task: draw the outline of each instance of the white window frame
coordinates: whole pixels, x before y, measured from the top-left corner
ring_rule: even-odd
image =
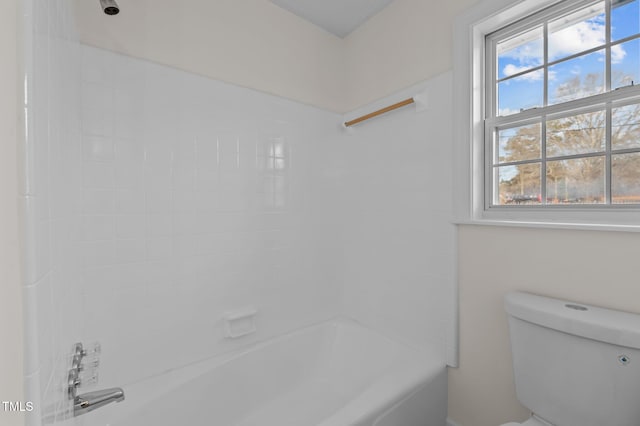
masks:
[[[549,206],[520,206],[516,208],[489,208],[488,193],[487,158],[485,144],[485,127],[484,123],[487,91],[486,61],[485,52],[487,36],[509,25],[563,0],[483,0],[457,18],[454,27],[454,162],[454,202],[455,222],[460,223],[545,227],[640,231],[640,208],[625,206],[576,206],[556,208]],[[576,5],[582,0],[575,0]]]

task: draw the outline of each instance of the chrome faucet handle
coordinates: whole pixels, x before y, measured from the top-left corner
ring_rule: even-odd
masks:
[[[74,344],[72,353],[73,355],[71,364],[71,368],[68,373],[67,388],[68,398],[73,400],[76,396],[77,392],[77,388],[81,385],[81,380],[79,376],[80,371],[84,369],[82,364],[82,360],[86,353],[81,342],[79,342]]]
[[[87,351],[83,347],[82,343],[80,341],[74,345],[73,353],[72,364],[71,368],[79,371],[83,369],[82,364],[82,359],[87,355]]]
[[[68,374],[67,391],[69,399],[75,400],[77,395],[77,388],[82,384],[94,384],[98,382],[98,374],[97,370],[100,362],[101,347],[99,342],[93,343],[91,350],[84,349],[82,342],[74,343],[72,354],[71,368]],[[86,372],[83,361],[86,358],[88,368]],[[84,372],[83,377],[80,377],[80,372]]]
[[[79,342],[74,345],[74,356],[79,356],[80,358],[81,359],[87,355],[87,350],[83,348],[83,344],[80,342]]]
[[[72,364],[71,369],[79,371],[83,370],[82,359],[82,357],[78,355],[74,355],[72,360]]]
[[[81,382],[77,368],[69,370],[67,385],[67,390],[68,398],[72,400],[76,398],[77,391],[77,387],[80,386]]]

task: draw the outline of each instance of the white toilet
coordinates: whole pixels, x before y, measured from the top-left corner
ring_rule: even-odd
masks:
[[[523,293],[515,292],[505,296],[505,308],[508,315],[517,399],[533,412],[532,417],[523,423],[508,423],[501,426],[640,426],[640,315],[627,313]]]

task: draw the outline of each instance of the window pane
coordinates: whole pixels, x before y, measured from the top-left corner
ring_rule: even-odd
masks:
[[[640,203],[640,153],[631,153],[633,154],[612,155],[612,204],[635,204]]]
[[[628,42],[617,45],[611,46],[611,64],[612,78],[611,85],[612,89],[640,83],[640,40],[636,39]]]
[[[604,92],[604,83],[605,61],[603,60],[605,51],[601,50],[593,53],[575,58],[549,67],[548,98],[548,104],[551,105],[602,93]]]
[[[531,125],[499,130],[496,156],[497,154],[497,161],[501,163],[537,159],[541,158],[541,123],[536,123]]]
[[[551,204],[599,204],[605,202],[605,196],[604,170],[605,164],[604,157],[590,157],[556,161],[548,161],[546,173],[547,179],[547,202]]]
[[[495,57],[490,58],[487,70],[495,66],[493,86],[495,98],[487,116],[492,132],[489,172],[491,176],[491,197],[493,205],[533,206],[542,204],[572,206],[598,205],[607,203],[640,205],[640,102],[635,89],[619,90],[615,96],[599,99],[606,89],[614,90],[640,85],[640,0],[589,0],[561,3],[492,34],[488,40],[495,42]],[[503,118],[529,109],[538,109],[525,114]],[[586,108],[600,110],[585,113]],[[635,102],[631,105],[617,106],[628,102]],[[492,121],[494,114],[502,118]]]
[[[547,121],[547,134],[546,149],[547,157],[554,157],[604,151],[606,138],[605,132],[606,124],[606,116],[604,111],[595,111],[597,112],[586,113],[554,120]]]
[[[543,64],[543,28],[539,27],[498,43],[497,44],[497,71],[498,79],[505,78]]]
[[[495,178],[498,183],[498,193],[494,203],[499,205],[516,204],[540,204],[540,190],[541,186],[540,167],[539,163],[499,167],[495,168]]]
[[[524,110],[543,106],[543,96],[544,86],[543,82],[544,74],[542,70],[537,70],[504,81],[498,84],[498,116],[505,116],[517,113]]]
[[[630,36],[634,35],[640,32],[640,9],[638,0],[628,1],[630,0],[612,0],[611,21],[611,39],[614,41]]]
[[[598,2],[589,6],[555,20],[549,21],[548,27],[549,31],[548,46],[548,53],[550,62],[593,48],[603,45],[605,42],[605,11],[604,2]]]
[[[640,104],[635,104],[617,108],[612,108],[612,149],[614,150],[640,147]]]

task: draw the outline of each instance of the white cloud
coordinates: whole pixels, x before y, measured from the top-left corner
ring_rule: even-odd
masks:
[[[549,56],[550,60],[554,60],[605,44],[605,24],[595,19],[587,21],[583,21],[554,33],[549,33]]]
[[[500,54],[501,57],[510,58],[514,59],[523,66],[532,67],[542,65],[543,52],[542,41],[543,40],[539,39],[519,46],[508,51]]]
[[[617,44],[619,45],[612,46],[611,49],[611,58],[612,64],[614,64],[621,63],[624,59],[627,53],[626,52],[622,46],[623,45]]]
[[[605,45],[605,24],[599,16],[588,20],[582,21],[561,30],[549,34],[548,52],[550,61],[552,61],[599,46]],[[517,64],[508,64],[503,69],[504,76],[509,76],[529,68],[540,65],[540,59],[542,55],[542,45],[541,40],[534,40],[500,54],[501,58],[509,58],[514,60]],[[611,47],[611,58],[613,65],[622,62],[627,54],[622,45],[616,45]],[[598,53],[604,55],[604,49]]]

